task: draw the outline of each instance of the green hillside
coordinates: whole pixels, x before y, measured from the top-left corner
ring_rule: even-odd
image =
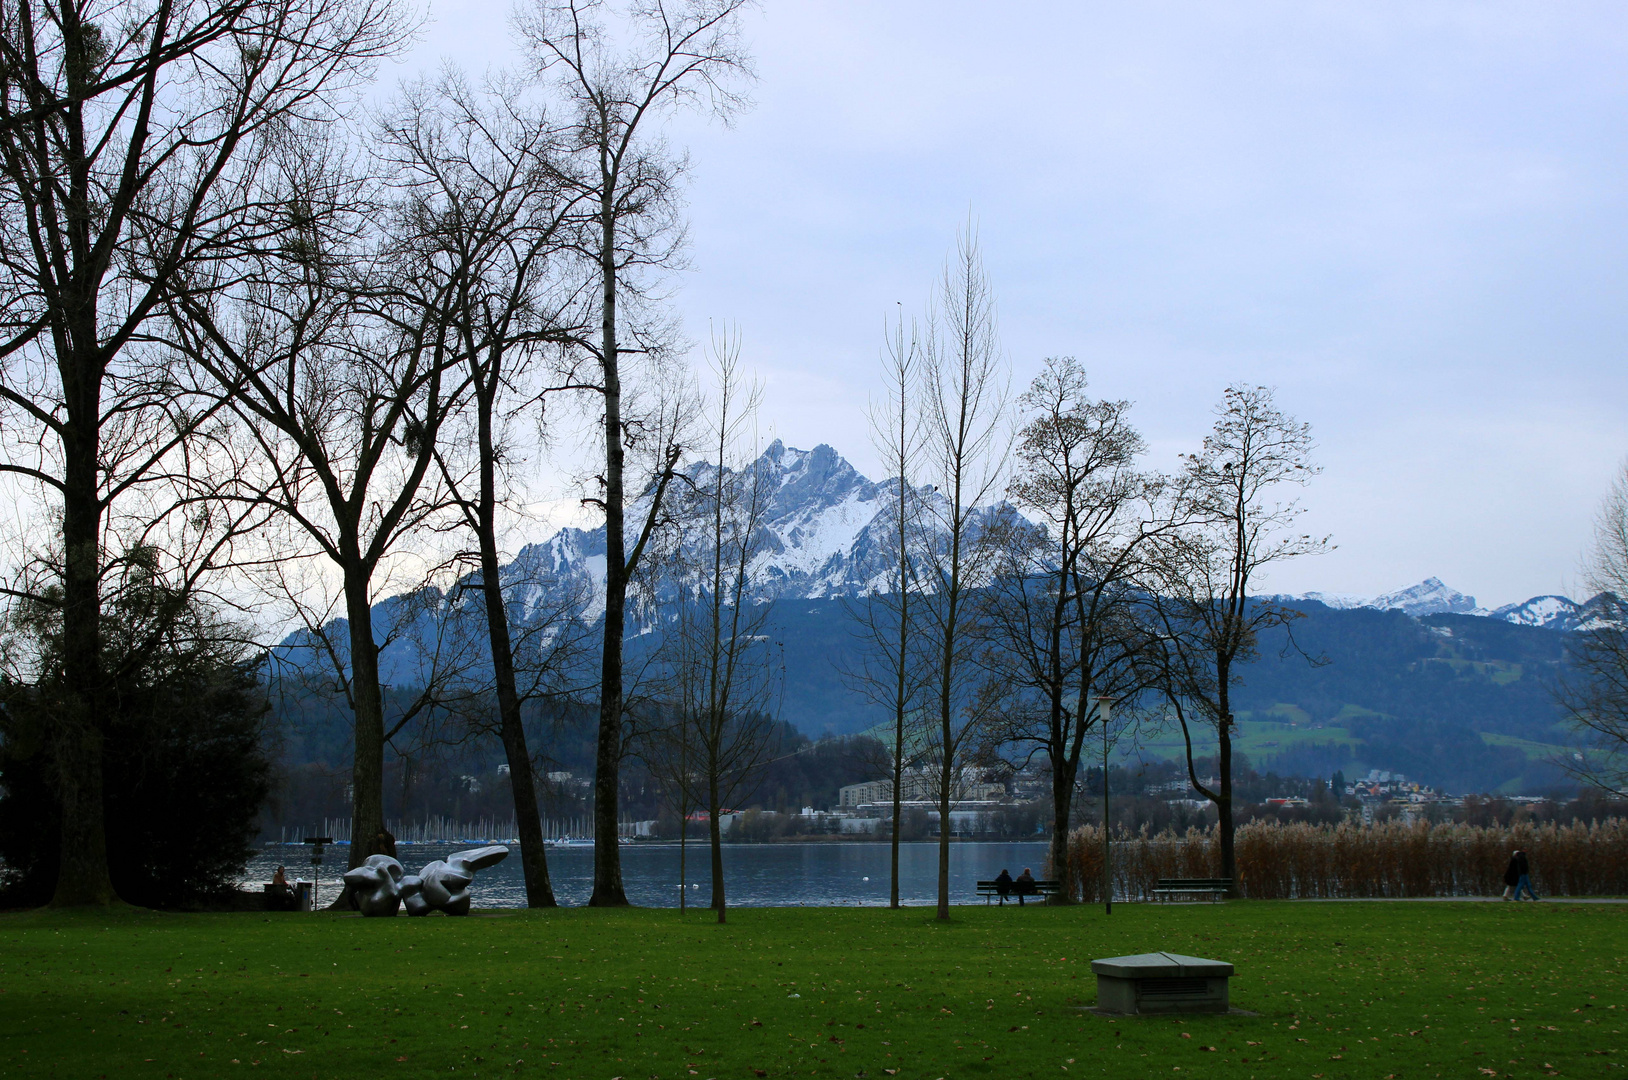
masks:
[[[1566,752],[1571,737],[1550,692],[1562,658],[1563,634],[1470,615],[1436,615],[1417,620],[1398,611],[1336,610],[1308,601],[1290,637],[1282,632],[1262,642],[1259,657],[1245,668],[1234,695],[1242,728],[1241,747],[1257,769],[1304,775],[1359,774],[1378,767],[1450,791],[1542,792],[1565,780],[1552,761]],[[774,614],[775,631],[786,647],[787,690],[782,716],[809,734],[857,732],[883,719],[882,714],[851,689],[841,673],[856,666],[860,650],[840,601],[800,601],[780,604]],[[1154,758],[1181,754],[1180,731],[1147,730],[1125,751]]]

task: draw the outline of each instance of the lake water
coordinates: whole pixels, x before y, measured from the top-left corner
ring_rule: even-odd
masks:
[[[733,906],[886,906],[889,894],[889,844],[873,842],[838,843],[725,844],[723,854],[729,903]],[[951,903],[976,902],[976,879],[993,878],[1004,867],[1016,877],[1026,866],[1042,877],[1046,842],[954,842],[950,848]],[[642,843],[622,847],[623,885],[632,904],[653,907],[678,907],[680,850],[677,843]],[[557,900],[564,905],[584,905],[592,890],[593,851],[587,846],[548,849],[549,874]],[[900,855],[901,903],[913,905],[936,904],[937,842],[903,843]],[[511,845],[511,858],[478,873],[472,889],[475,907],[516,907],[525,905],[518,845]],[[247,888],[270,880],[276,865],[286,865],[289,878],[312,878],[309,847],[296,844],[268,844],[250,863],[244,879]],[[710,897],[709,853],[705,843],[690,843],[686,860],[688,903],[705,906]],[[410,873],[471,843],[398,844],[399,859]],[[348,856],[347,845],[336,845],[327,849],[319,876],[322,903],[335,897]]]

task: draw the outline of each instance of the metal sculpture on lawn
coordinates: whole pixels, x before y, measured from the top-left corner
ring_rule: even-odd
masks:
[[[383,855],[370,856],[363,864],[346,872],[343,878],[363,917],[394,917],[404,903],[410,916],[422,916],[438,910],[448,915],[468,915],[471,901],[469,888],[477,871],[496,864],[508,856],[509,848],[504,845],[490,845],[453,853],[445,860],[436,860],[427,864],[416,874],[407,874],[398,859]]]

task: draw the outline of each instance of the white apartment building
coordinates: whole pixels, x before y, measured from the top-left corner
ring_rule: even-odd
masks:
[[[981,770],[962,770],[957,776],[950,795],[953,802],[978,801],[999,801],[1005,797],[1005,784],[985,780]],[[891,779],[881,779],[845,786],[839,790],[839,807],[853,808],[868,804],[892,803],[893,787]],[[936,802],[938,795],[938,776],[926,770],[908,770],[904,773],[901,795],[903,802]]]

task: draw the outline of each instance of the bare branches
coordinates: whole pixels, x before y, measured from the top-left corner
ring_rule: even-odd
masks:
[[[1231,741],[1235,726],[1230,693],[1243,665],[1253,659],[1261,631],[1290,625],[1300,613],[1249,593],[1264,566],[1325,549],[1329,540],[1293,531],[1302,507],[1280,495],[1284,485],[1302,485],[1315,475],[1309,426],[1278,411],[1267,388],[1229,386],[1202,451],[1188,458],[1179,496],[1191,523],[1151,544],[1149,604],[1159,627],[1147,654],[1157,681],[1184,734],[1191,783],[1219,807],[1221,830],[1222,877],[1232,877],[1235,870],[1231,805]],[[1214,791],[1200,784],[1194,765],[1193,724],[1202,725],[1206,739],[1213,730],[1218,749],[1219,789]]]
[[[623,643],[627,590],[651,537],[681,450],[678,441],[655,440],[672,453],[660,463],[644,520],[628,550],[624,445],[643,436],[626,393],[637,393],[637,379],[624,388],[624,352],[655,361],[656,381],[672,330],[650,307],[649,272],[677,267],[684,237],[676,195],[686,162],[670,154],[656,130],[664,114],[704,99],[723,117],[744,103],[730,88],[751,72],[738,36],[738,19],[748,0],[686,0],[628,3],[613,27],[603,21],[608,6],[600,0],[535,0],[515,18],[535,71],[552,79],[571,116],[565,139],[571,168],[562,172],[562,183],[582,200],[585,227],[577,250],[597,275],[600,324],[597,343],[581,342],[602,371],[598,384],[603,404],[604,471],[601,475],[607,542],[606,598],[595,797],[596,849],[593,906],[625,906],[615,825],[619,765],[624,734]],[[655,410],[656,435],[675,430],[677,419]]]
[[[188,292],[263,227],[255,192],[272,143],[288,126],[323,120],[377,60],[401,46],[407,29],[392,0],[167,0],[145,7],[112,0],[19,0],[0,9],[0,421],[10,476],[35,480],[40,501],[60,510],[61,662],[72,700],[63,713],[67,742],[92,749],[64,777],[83,776],[85,787],[63,792],[62,902],[102,902],[111,899],[103,849],[96,732],[110,687],[102,631],[102,588],[111,566],[161,562],[166,579],[192,587],[234,550],[232,535],[257,517],[251,509],[210,513],[207,502],[242,494],[220,431],[224,400],[231,392],[178,366],[151,326],[176,294]]]
[[[776,752],[774,650],[767,626],[769,607],[755,603],[751,590],[753,564],[761,546],[770,492],[759,459],[741,461],[740,446],[748,445],[758,398],[757,387],[745,384],[740,373],[738,338],[726,331],[715,335],[711,352],[716,374],[716,398],[709,420],[708,444],[716,463],[697,467],[693,481],[680,496],[678,512],[682,530],[677,557],[670,563],[678,593],[664,651],[674,693],[670,709],[677,730],[668,733],[666,758],[684,763],[674,774],[677,782],[688,787],[688,802],[709,810],[714,906],[722,923],[727,915],[721,846],[721,813],[737,799],[748,794]]]
[[[976,686],[977,614],[972,591],[988,583],[997,549],[991,542],[997,511],[988,504],[998,491],[1004,462],[1007,372],[996,334],[994,297],[970,225],[958,238],[956,253],[946,265],[928,320],[924,352],[922,403],[925,475],[937,483],[924,515],[934,535],[922,559],[924,638],[931,655],[929,755],[937,773],[940,829],[937,918],[949,919],[948,871],[951,800],[964,747],[974,742],[992,713],[994,699]]]
[[[1565,668],[1556,690],[1558,701],[1586,743],[1558,764],[1578,778],[1618,797],[1628,791],[1628,607],[1622,598],[1628,597],[1628,465],[1619,470],[1596,518],[1595,540],[1587,568],[1587,583],[1596,596],[1588,606],[1598,609],[1592,620],[1569,635]]]

